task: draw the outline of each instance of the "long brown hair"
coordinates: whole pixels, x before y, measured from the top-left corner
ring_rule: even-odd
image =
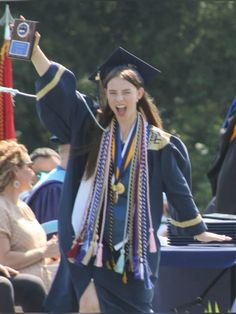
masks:
[[[99,81],[99,90],[100,108],[98,114],[98,118],[101,125],[105,128],[109,125],[114,115],[110,108],[105,95],[105,90],[109,81],[115,77],[119,77],[126,80],[132,84],[138,89],[144,86],[142,78],[135,68],[126,66],[118,66],[109,72],[103,82]],[[162,121],[160,116],[159,111],[153,100],[148,93],[144,89],[144,93],[137,103],[137,110],[143,114],[145,118],[148,123],[162,129]],[[96,132],[94,132],[92,149],[89,154],[87,166],[86,171],[86,177],[88,178],[93,175],[96,165],[97,158],[101,140],[102,131],[96,128]]]

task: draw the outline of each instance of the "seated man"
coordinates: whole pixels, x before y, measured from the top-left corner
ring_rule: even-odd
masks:
[[[33,184],[35,184],[41,179],[42,179],[52,170],[58,165],[60,164],[60,157],[58,153],[54,150],[48,147],[42,147],[35,149],[30,155],[30,156],[32,163],[32,168],[36,175]],[[30,191],[23,191],[25,192],[21,193],[20,197],[24,202],[29,197]]]
[[[19,272],[9,267],[0,264],[0,313],[15,313],[15,306],[21,306],[24,312],[41,312],[43,307],[43,303],[46,296],[46,292],[42,280],[38,277],[33,275],[25,274],[19,274]]]
[[[25,200],[30,207],[33,211],[37,219],[41,224],[48,221],[58,219],[58,210],[62,188],[64,180],[68,159],[69,157],[70,145],[61,141],[57,137],[53,137],[50,139],[59,144],[58,150],[59,154],[60,162],[57,166],[46,175],[38,181],[30,192],[28,196]]]
[[[54,150],[48,147],[40,147],[36,149],[30,154],[30,156],[31,160],[33,164],[32,163],[32,168],[36,174],[38,178],[38,180],[45,174],[46,174],[52,170],[57,166],[60,164],[60,157],[58,153]]]

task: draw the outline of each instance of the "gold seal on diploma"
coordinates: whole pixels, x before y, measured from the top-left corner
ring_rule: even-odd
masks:
[[[30,60],[31,58],[35,37],[36,26],[38,22],[36,21],[25,20],[19,19],[15,19],[14,23],[14,27],[12,32],[10,44],[8,53],[9,57],[16,59]]]

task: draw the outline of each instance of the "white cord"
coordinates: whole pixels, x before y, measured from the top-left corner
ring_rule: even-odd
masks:
[[[17,95],[17,94],[28,97],[35,98],[36,98],[36,95],[20,92],[19,90],[7,87],[0,86],[0,92],[9,93],[13,96]],[[105,130],[98,121],[88,105],[86,100],[82,94],[78,91],[76,91],[77,96],[79,96],[83,101],[83,102],[87,108],[87,109],[97,125],[98,125],[98,127],[104,131],[106,131]]]
[[[90,114],[94,120],[95,122],[98,126],[98,127],[104,131],[105,131],[105,130],[98,121],[93,113],[90,108],[86,100],[82,94],[78,91],[76,91],[77,96],[80,96],[88,110]]]
[[[9,93],[13,96],[17,95],[17,94],[29,97],[36,98],[36,95],[25,93],[19,91],[19,90],[7,87],[0,86],[0,92]]]

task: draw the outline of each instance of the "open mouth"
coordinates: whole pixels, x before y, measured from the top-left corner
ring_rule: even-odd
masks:
[[[124,105],[120,105],[116,106],[117,113],[120,115],[124,115],[127,109],[128,108]]]

